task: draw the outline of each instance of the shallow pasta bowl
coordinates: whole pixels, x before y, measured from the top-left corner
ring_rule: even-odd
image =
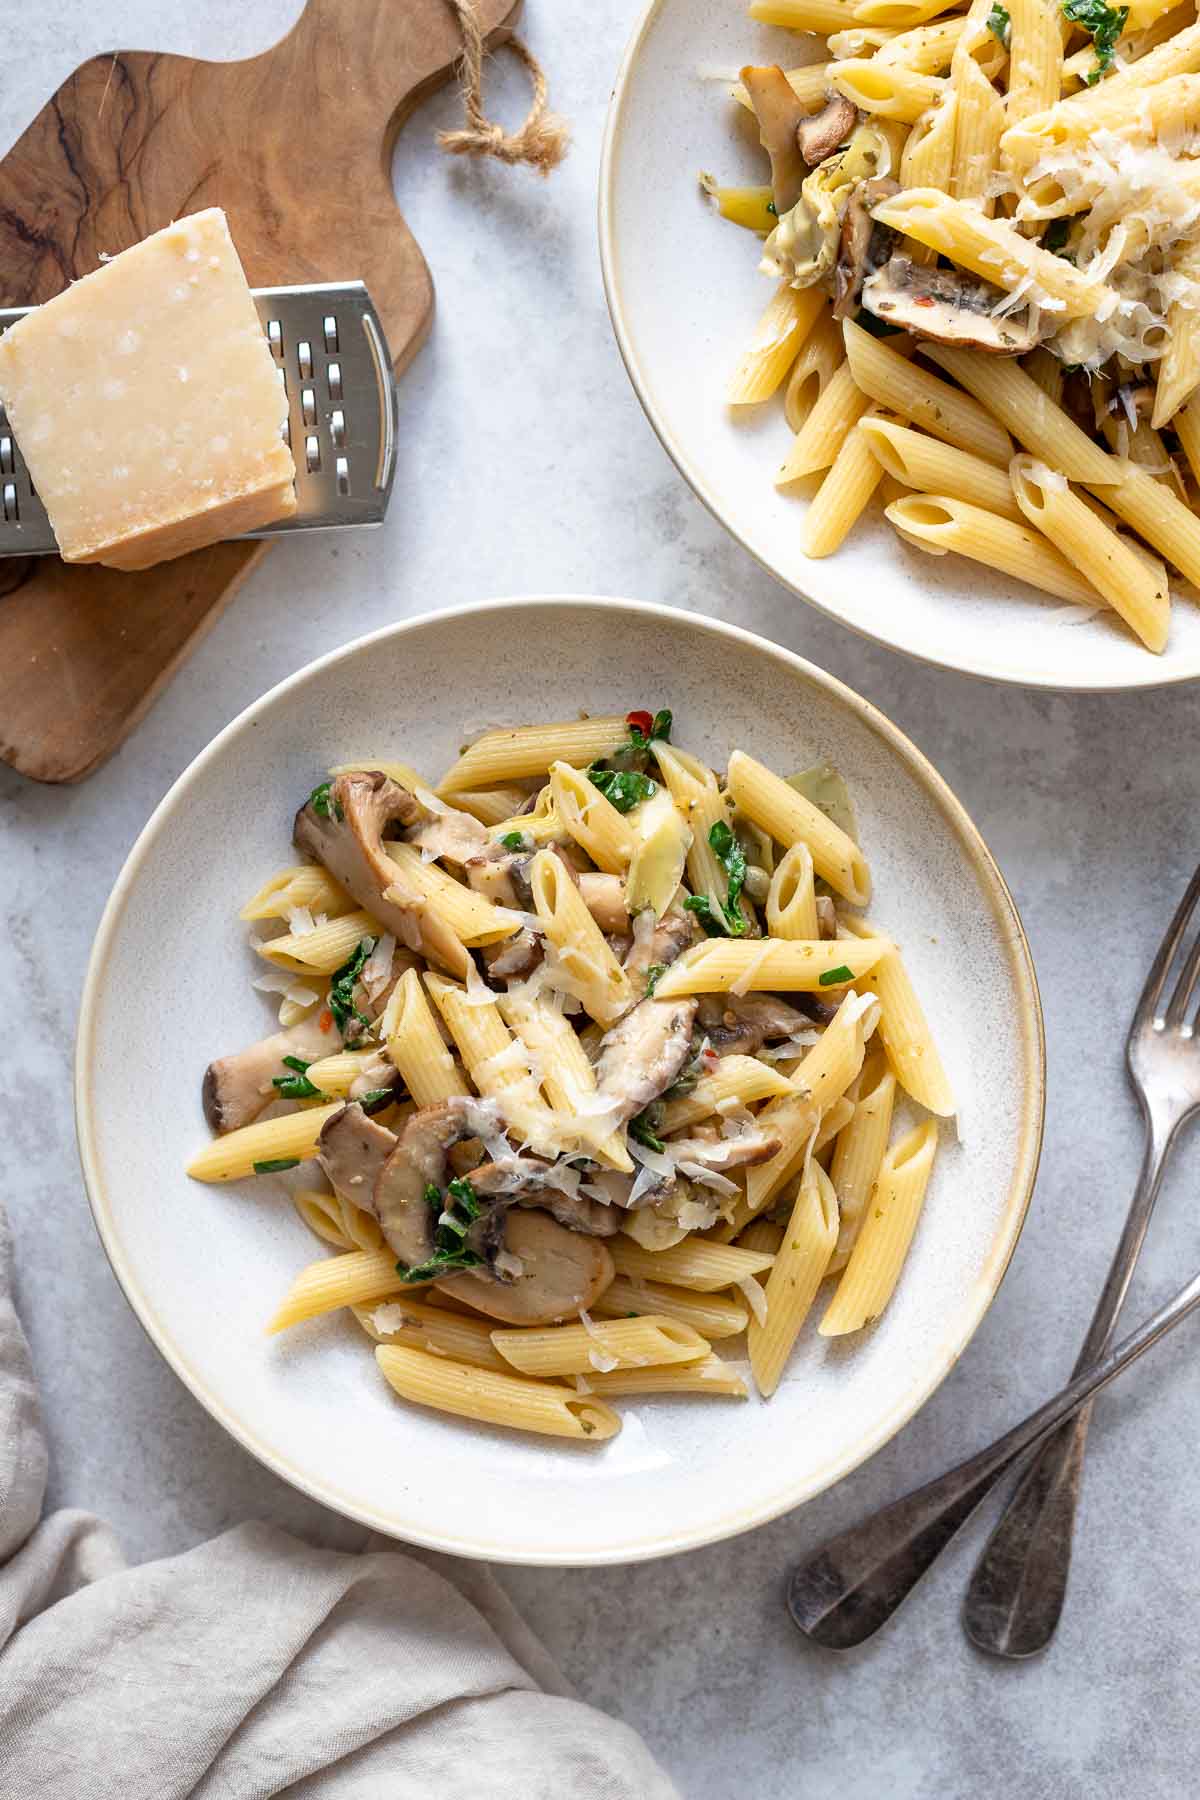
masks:
[[[613,91],[602,161],[598,220],[603,274],[615,334],[631,380],[651,423],[685,479],[723,525],[770,573],[801,597],[864,635],[938,665],[990,679],[1063,689],[1100,690],[1155,685],[1200,677],[1200,607],[1187,597],[1175,601],[1169,645],[1161,657],[1146,651],[1112,615],[1066,604],[953,555],[935,557],[899,540],[885,520],[877,497],[835,556],[810,561],[797,542],[806,501],[772,483],[791,443],[780,394],[760,406],[728,408],[727,383],[777,285],[757,272],[759,242],[752,234],[718,215],[699,190],[699,172],[713,172],[722,183],[762,184],[766,163],[749,120],[728,96],[729,80],[744,63],[781,62],[786,68],[818,60],[818,40],[761,26],[738,0],[650,0],[629,44]]]
[[[920,753],[867,702],[812,666],[739,630],[668,609],[610,599],[502,600],[392,626],[293,675],[226,728],[179,779],[146,826],[116,884],[96,938],[84,994],[77,1050],[77,1121],[85,1179],[101,1238],[125,1293],[160,1352],[217,1420],[274,1471],[323,1502],[382,1531],[461,1554],[532,1563],[617,1563],[689,1548],[754,1526],[823,1490],[885,1443],[936,1388],[980,1322],[1012,1253],[1031,1191],[1040,1143],[1043,1065],[1040,1007],[1027,948],[1010,895],[971,821]],[[873,913],[900,938],[962,1102],[962,1142],[948,1129],[911,1257],[884,1320],[849,1346],[805,1333],[774,1399],[621,1401],[623,1432],[606,1445],[565,1444],[447,1418],[397,1401],[376,1371],[368,1340],[350,1317],[329,1317],[268,1340],[263,1326],[300,1269],[323,1253],[274,1180],[199,1186],[182,1169],[208,1137],[200,1106],[200,1075],[208,1061],[271,1028],[237,909],[273,870],[294,860],[289,833],[295,806],[331,764],[377,754],[437,775],[454,761],[466,722],[531,722],[665,704],[675,709],[676,739],[722,765],[738,745],[785,771],[828,757],[850,782],[877,888]],[[738,1361],[739,1339],[720,1347]]]

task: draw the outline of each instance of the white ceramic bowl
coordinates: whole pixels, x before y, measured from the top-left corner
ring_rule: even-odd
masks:
[[[829,1485],[884,1443],[935,1389],[981,1320],[1016,1243],[1035,1173],[1042,1119],[1042,1032],[1036,986],[1020,923],[997,868],[963,810],[918,751],[866,702],[814,667],[739,630],[675,611],[615,600],[509,600],[418,619],[365,638],[293,675],[227,727],[174,784],[132,850],[97,933],[84,994],[77,1052],[77,1120],[84,1172],[99,1232],[125,1294],[163,1355],[215,1418],[273,1470],[330,1506],[388,1533],[461,1554],[532,1563],[620,1562],[693,1547],[769,1519]],[[821,1342],[809,1328],[774,1401],[620,1402],[626,1427],[608,1446],[564,1445],[444,1418],[397,1401],[375,1370],[368,1341],[351,1319],[329,1317],[268,1340],[262,1326],[298,1270],[324,1252],[271,1180],[208,1187],[187,1180],[182,1167],[208,1136],[199,1102],[205,1063],[271,1029],[269,1004],[248,985],[256,966],[235,910],[271,871],[289,861],[293,810],[330,763],[372,753],[408,761],[436,777],[454,758],[467,719],[514,722],[667,705],[675,709],[677,738],[721,764],[738,744],[785,770],[828,756],[849,780],[878,887],[874,913],[900,936],[963,1101],[963,1142],[948,1130],[909,1265],[883,1321],[851,1344]]]
[[[932,663],[991,679],[1077,690],[1151,686],[1200,676],[1200,609],[1190,600],[1175,603],[1169,648],[1158,658],[1107,614],[1079,624],[1080,611],[955,556],[933,557],[898,541],[876,501],[835,556],[812,562],[799,550],[797,527],[805,502],[772,486],[791,439],[779,396],[761,406],[730,410],[723,399],[729,376],[775,286],[756,270],[760,246],[754,236],[717,215],[698,187],[698,171],[712,171],[722,182],[762,183],[766,164],[751,120],[728,96],[728,83],[708,77],[753,62],[801,63],[816,60],[815,40],[759,25],[734,0],[651,0],[626,51],[611,103],[600,179],[600,245],[606,293],[621,354],[648,418],[680,471],[721,523],[782,583],[856,631]]]

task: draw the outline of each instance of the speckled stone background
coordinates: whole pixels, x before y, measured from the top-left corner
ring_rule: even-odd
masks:
[[[7,1023],[0,1170],[18,1241],[18,1295],[43,1385],[52,1456],[52,1502],[105,1512],[135,1559],[182,1549],[244,1517],[267,1517],[327,1542],[352,1546],[361,1534],[282,1485],[224,1437],[154,1354],[114,1284],[90,1223],[75,1156],[69,1089],[73,1027],[88,946],[111,882],[140,827],[173,778],[224,723],[275,680],[353,635],[432,606],[505,592],[575,590],[635,595],[734,620],[806,655],[860,689],[913,736],[963,798],[1003,866],[1030,932],[1047,1011],[1050,1093],[1043,1169],[1028,1225],[1001,1294],[959,1367],[914,1423],[868,1466],[808,1508],[736,1542],[630,1570],[500,1572],[506,1586],[586,1697],[642,1730],[690,1800],[786,1800],[835,1792],[840,1799],[1173,1800],[1196,1792],[1200,1552],[1194,1326],[1185,1326],[1099,1405],[1067,1613],[1052,1652],[1030,1666],[995,1666],[965,1644],[957,1609],[981,1532],[972,1526],[880,1639],[840,1661],[805,1647],[787,1624],[780,1597],[788,1563],[827,1534],[979,1446],[1065,1378],[1127,1205],[1140,1154],[1137,1112],[1122,1075],[1122,1038],[1149,953],[1200,851],[1199,692],[1063,699],[984,687],[867,646],[786,595],[725,537],[667,463],[628,386],[608,328],[595,245],[595,180],[605,105],[636,0],[529,0],[525,24],[577,134],[569,162],[552,180],[447,162],[431,135],[456,115],[452,95],[436,96],[408,124],[396,154],[396,191],[435,271],[440,306],[433,336],[401,388],[401,474],[387,530],[357,541],[289,543],[275,550],[121,753],[84,787],[50,790],[0,771],[4,936],[0,1005]],[[0,0],[0,141],[7,145],[77,61],[115,44],[230,57],[262,49],[298,16],[300,0]],[[1200,1264],[1196,1145],[1186,1143],[1156,1217],[1130,1306],[1143,1313]],[[519,117],[525,93],[503,63],[491,89],[498,109]],[[185,1044],[177,1046],[181,1091],[195,1076]]]

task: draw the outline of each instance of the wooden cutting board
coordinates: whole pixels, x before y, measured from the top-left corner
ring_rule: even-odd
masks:
[[[434,301],[430,271],[394,200],[390,172],[395,135],[414,106],[451,75],[462,44],[447,0],[310,0],[293,30],[266,54],[234,64],[123,50],[89,60],[63,84],[0,164],[0,307],[39,303],[176,217],[215,205],[223,207],[252,287],[362,278],[381,314],[398,373],[410,362],[428,330]],[[0,559],[0,757],[35,780],[70,783],[88,775],[119,745],[270,544],[224,543],[136,575],[48,558]],[[475,0],[491,44],[504,41],[520,0]]]

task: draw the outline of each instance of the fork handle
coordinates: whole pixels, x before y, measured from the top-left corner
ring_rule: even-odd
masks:
[[[788,1610],[801,1633],[827,1648],[848,1649],[864,1641],[885,1623],[982,1499],[1018,1458],[1063,1424],[1099,1390],[1200,1304],[1200,1273],[1144,1325],[993,1444],[940,1477],[829,1540],[793,1571],[788,1590]]]
[[[1087,1404],[1046,1442],[1030,1463],[990,1535],[972,1574],[963,1606],[963,1630],[978,1648],[1005,1659],[1025,1659],[1045,1649],[1055,1633],[1065,1599],[1091,1410]],[[1135,1195],[1073,1374],[1081,1375],[1106,1349],[1138,1259],[1180,1118],[1161,1118],[1148,1112],[1145,1148]]]

